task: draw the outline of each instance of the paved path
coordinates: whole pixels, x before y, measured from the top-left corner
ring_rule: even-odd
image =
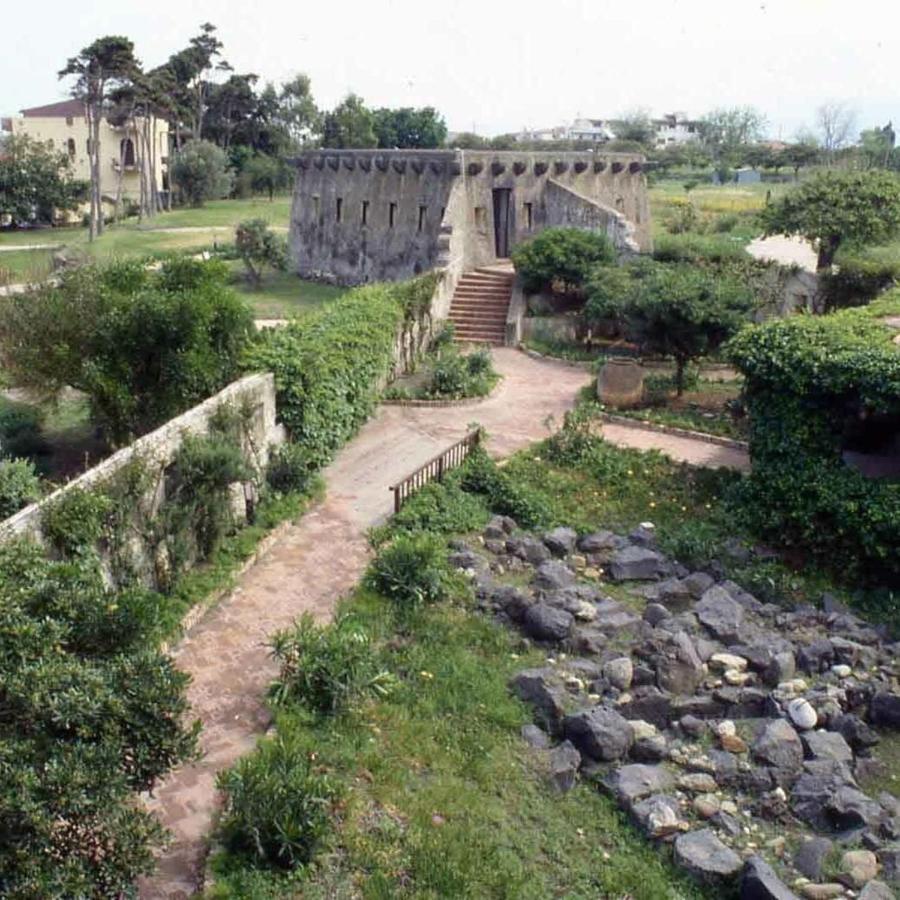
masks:
[[[12,244],[0,246],[0,253],[22,251],[55,250],[59,249],[64,245],[60,243],[36,243],[34,244]]]
[[[387,517],[391,510],[390,486],[462,436],[475,420],[489,431],[489,451],[502,457],[548,434],[545,421],[551,415],[558,423],[589,376],[583,370],[503,348],[495,351],[495,364],[505,379],[489,400],[460,407],[428,408],[385,406],[342,451],[326,472],[327,498],[289,527],[266,555],[241,578],[234,592],[200,621],[174,651],[177,664],[193,676],[188,694],[194,714],[205,724],[200,743],[205,756],[199,763],[176,770],[157,790],[148,804],[175,835],[173,844],[161,859],[157,876],[141,884],[141,898],[179,898],[191,896],[197,885],[217,803],[214,776],[250,750],[271,721],[263,699],[275,669],[266,647],[267,637],[307,610],[323,621],[330,616],[338,599],[356,585],[369,559],[365,530]],[[724,448],[608,425],[603,429],[614,442],[635,446],[669,447],[675,456],[705,465]]]
[[[795,264],[808,271],[815,272],[817,265],[817,253],[807,241],[799,237],[789,237],[776,235],[765,238],[759,238],[752,241],[747,245],[747,251],[757,259],[766,260],[771,260],[784,265],[791,265]]]

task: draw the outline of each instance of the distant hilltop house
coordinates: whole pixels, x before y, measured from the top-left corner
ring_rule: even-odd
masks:
[[[525,143],[530,142],[579,142],[591,144],[603,144],[615,139],[615,135],[608,121],[600,119],[578,118],[570,125],[564,125],[540,129],[526,129],[516,134],[517,141]]]
[[[700,140],[700,121],[688,119],[687,114],[682,112],[675,112],[652,120],[656,133],[656,145],[661,148],[666,146],[681,145],[695,142]]]
[[[141,137],[145,121],[140,117],[119,121],[112,117],[103,119],[100,128],[101,168],[101,196],[111,205],[119,195],[124,200],[139,200],[142,171],[147,179],[153,179],[159,192],[168,188],[169,129],[166,120],[150,117],[148,130],[153,144],[147,153]],[[72,163],[73,177],[87,181],[91,178],[88,152],[90,136],[84,103],[71,99],[22,110],[20,116],[1,120],[3,130],[18,136],[27,136],[37,141],[48,142],[56,149],[67,153]]]

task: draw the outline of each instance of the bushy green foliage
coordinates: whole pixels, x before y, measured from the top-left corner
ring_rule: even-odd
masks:
[[[86,184],[72,178],[72,163],[67,153],[53,148],[52,142],[41,142],[24,135],[6,136],[0,156],[0,218],[8,218],[13,225],[32,223],[53,223],[56,217],[67,211],[76,209],[86,196]]]
[[[558,290],[563,293],[579,295],[593,267],[600,264],[609,264],[615,261],[615,250],[606,235],[598,232],[572,228],[547,228],[530,241],[519,245],[512,252],[512,260],[527,292],[534,293],[544,290]]]
[[[676,365],[675,385],[679,395],[684,391],[684,374],[688,363],[713,352],[747,321],[753,301],[752,293],[737,279],[685,264],[667,265],[643,261],[627,269],[628,280],[624,283],[620,272],[608,283],[594,279],[585,314],[591,322],[614,321],[629,339],[639,343],[646,352],[671,357]]]
[[[441,351],[433,365],[430,380],[425,392],[427,397],[435,399],[458,399],[470,397],[483,397],[490,393],[499,377],[494,369],[492,356],[488,348],[483,348],[466,355],[461,355],[454,344]]]
[[[286,442],[274,450],[271,454],[266,472],[267,483],[271,489],[282,494],[287,494],[293,492],[301,493],[307,490],[313,476],[309,455],[305,447],[297,443]]]
[[[267,267],[283,271],[287,265],[287,247],[286,240],[272,230],[266,219],[252,219],[240,222],[235,230],[235,244],[237,251],[245,266],[249,277],[255,284],[259,284]]]
[[[839,254],[836,268],[819,275],[819,290],[825,311],[864,305],[877,296],[900,282],[900,261],[892,255],[880,255],[872,253],[860,253],[856,254]]]
[[[393,285],[371,285],[349,292],[321,311],[280,329],[269,329],[247,356],[248,367],[274,372],[281,418],[294,441],[304,446],[314,467],[324,466],[371,414],[378,397],[379,381],[386,377],[390,368],[395,340],[405,322],[420,312],[430,298],[435,282],[431,275],[410,282]]]
[[[390,688],[390,678],[378,670],[370,638],[351,617],[340,616],[330,623],[318,625],[310,613],[304,613],[292,628],[277,633],[272,639],[272,653],[280,668],[279,677],[270,687],[270,696],[275,703],[281,705],[297,703],[316,714],[334,714],[344,709],[361,694],[368,693],[383,696]]]
[[[18,457],[31,459],[45,455],[48,451],[48,445],[41,432],[42,418],[40,411],[31,405],[10,401],[0,397],[0,458]]]
[[[449,595],[451,576],[447,561],[447,549],[443,540],[431,534],[424,533],[416,535],[402,535],[379,551],[370,568],[367,579],[372,588],[392,600],[402,612],[408,612],[422,605],[443,600]]]
[[[253,864],[289,869],[309,863],[318,847],[331,828],[331,809],[340,794],[337,783],[319,770],[313,749],[302,742],[281,735],[261,742],[254,753],[241,759],[232,769],[220,775],[218,784],[225,796],[225,806],[221,827],[224,842],[232,852],[246,858]]]
[[[5,897],[117,897],[132,890],[134,878],[153,869],[152,849],[161,843],[162,830],[153,817],[133,802],[133,791],[147,790],[174,765],[194,755],[197,729],[181,725],[187,710],[185,691],[187,676],[177,670],[169,659],[150,647],[155,639],[155,610],[150,596],[139,592],[120,596],[106,587],[95,561],[50,562],[35,544],[16,542],[0,547],[0,666],[4,711],[0,726],[0,881]]]
[[[841,171],[830,169],[817,174],[786,195],[776,200],[762,211],[760,217],[766,234],[799,234],[818,245],[818,270],[829,270],[840,247],[859,247],[866,244],[881,244],[891,239],[900,228],[900,181],[895,174],[881,170],[857,171]]]
[[[383,526],[378,527],[371,532],[371,542],[377,546],[399,534],[426,531],[437,534],[455,534],[475,531],[483,527],[489,517],[489,511],[483,498],[460,489],[458,473],[454,472],[445,478],[443,482],[434,482],[424,486]]]
[[[220,390],[238,375],[238,358],[253,333],[252,312],[226,283],[227,271],[220,263],[173,260],[164,263],[158,273],[140,272],[131,266],[85,267],[63,275],[59,285],[8,298],[0,311],[0,360],[18,382],[54,392],[70,385],[88,394],[93,418],[118,442],[146,432]]]
[[[227,196],[231,189],[233,178],[228,168],[228,160],[224,151],[210,141],[202,140],[191,140],[175,155],[172,167],[172,175],[177,188],[183,195],[189,204],[196,207],[202,206],[206,200],[218,199]]]
[[[760,533],[813,554],[840,570],[845,576],[883,584],[900,584],[900,483],[894,480],[868,480],[841,460],[845,432],[865,417],[882,416],[889,420],[900,415],[900,354],[890,340],[890,332],[863,311],[848,310],[821,317],[796,317],[746,329],[729,344],[729,356],[746,376],[745,399],[750,418],[750,446],[755,468],[741,496],[748,520]]]
[[[111,498],[102,493],[74,487],[42,509],[41,529],[46,539],[57,554],[64,558],[82,556],[93,552],[101,539],[108,534],[108,518],[113,506]]]
[[[0,521],[9,517],[24,507],[40,499],[41,495],[41,483],[33,464],[29,460],[15,459],[0,459]]]
[[[465,491],[483,496],[491,510],[499,514],[511,516],[522,528],[534,528],[546,523],[546,515],[537,498],[523,486],[501,469],[496,464],[482,448],[477,448],[470,455],[460,471],[459,480],[460,487]]]
[[[174,567],[181,570],[196,557],[206,559],[213,553],[233,523],[229,489],[232,484],[249,480],[252,474],[236,442],[213,430],[208,436],[187,435],[176,453],[168,473],[167,500],[164,510],[165,530]]]
[[[686,262],[694,262],[717,263],[745,260],[749,258],[742,244],[722,235],[705,235],[693,233],[687,233],[676,235],[661,235],[654,241],[653,258],[658,261],[671,263]]]

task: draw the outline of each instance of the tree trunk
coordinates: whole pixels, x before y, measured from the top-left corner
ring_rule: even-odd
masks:
[[[684,377],[687,360],[681,357],[675,356],[675,362],[676,366],[675,379],[676,395],[679,399],[683,395],[684,389]]]
[[[840,238],[833,235],[826,238],[819,239],[818,245],[817,273],[827,272],[831,270],[835,256],[840,245]]]

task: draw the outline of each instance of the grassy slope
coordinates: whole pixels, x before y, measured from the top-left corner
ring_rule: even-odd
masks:
[[[278,728],[300,738],[326,770],[346,785],[339,836],[306,876],[283,880],[272,873],[245,868],[237,861],[222,857],[216,863],[219,881],[212,896],[235,898],[302,896],[308,900],[416,898],[568,898],[629,897],[639,900],[704,897],[703,891],[676,873],[660,854],[641,839],[617,812],[612,801],[584,782],[563,798],[553,793],[545,783],[546,757],[527,748],[518,731],[530,719],[524,706],[508,694],[507,678],[527,664],[542,662],[540,654],[521,655],[518,638],[458,604],[430,608],[398,633],[386,600],[360,590],[346,607],[386,644],[385,661],[401,680],[392,696],[334,720],[320,722],[284,714]]]

